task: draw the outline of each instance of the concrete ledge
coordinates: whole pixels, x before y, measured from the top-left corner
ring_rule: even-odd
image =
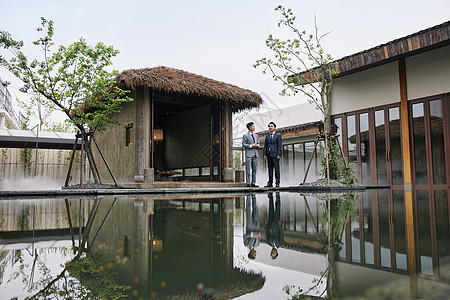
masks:
[[[366,190],[366,186],[344,187],[323,187],[301,186],[293,186],[291,187],[274,187],[270,188],[260,187],[205,187],[163,188],[156,188],[148,189],[144,188],[120,189],[75,189],[28,191],[0,191],[0,200],[5,200],[6,198],[25,197],[61,196],[88,195],[153,195],[176,194],[222,194],[226,195],[235,194],[261,193],[274,192],[292,192],[296,193],[307,192],[315,192],[319,193],[328,192],[341,192],[362,191]]]
[[[308,192],[312,191],[321,192],[347,192],[358,191],[362,191],[366,190],[366,186],[292,186],[294,187],[289,187],[289,191],[292,192],[303,192],[308,191]]]

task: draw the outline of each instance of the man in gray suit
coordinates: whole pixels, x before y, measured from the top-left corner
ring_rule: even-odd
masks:
[[[259,246],[261,241],[260,228],[260,223],[258,213],[258,208],[256,202],[256,194],[246,195],[246,202],[245,206],[246,212],[246,222],[245,231],[243,235],[244,244],[249,250],[248,258],[252,259],[256,259],[256,250],[255,248]]]
[[[243,135],[242,142],[242,146],[245,151],[246,163],[245,161],[246,171],[246,181],[248,187],[257,187],[256,182],[257,163],[258,157],[259,138],[258,135],[254,134],[255,128],[255,124],[252,122],[250,122],[246,125],[249,131]]]

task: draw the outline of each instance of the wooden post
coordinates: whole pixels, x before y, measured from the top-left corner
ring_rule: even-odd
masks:
[[[73,164],[74,157],[76,152],[78,137],[78,133],[75,138],[75,141],[72,154],[71,157],[69,165],[68,173],[67,174],[65,183],[64,187],[67,187],[70,179],[70,175]]]
[[[144,91],[142,87],[136,90],[136,128],[135,143],[136,141],[135,152],[136,157],[135,160],[135,164],[136,166],[134,180],[136,182],[144,182],[144,176],[145,160],[146,156],[145,151],[145,114]]]
[[[154,123],[155,115],[154,108],[155,96],[155,92],[156,91],[152,90],[150,102],[150,128],[150,134],[149,141],[150,155],[149,164],[150,168],[154,168]]]
[[[305,195],[303,195],[304,200],[307,210],[308,211],[311,218],[313,222],[313,224],[317,232],[319,231],[318,224],[318,219],[316,224],[316,221],[314,220],[314,216],[313,216],[308,203],[308,200],[307,200]]]
[[[307,169],[305,173],[304,179],[302,183],[303,184],[305,184],[307,176],[309,172],[310,166],[314,157],[315,153],[316,155],[316,150],[318,142],[319,141],[315,141],[314,144],[314,150],[308,164]]]
[[[411,156],[411,145],[410,141],[409,128],[409,118],[407,98],[406,66],[404,59],[399,59],[399,71],[400,93],[400,98],[401,102],[400,106],[401,114],[402,145],[403,159],[403,168],[404,186],[405,190],[412,190],[412,179]]]
[[[78,242],[78,255],[81,255],[82,252],[81,249],[82,229],[82,210],[82,198],[80,198],[79,201],[79,220],[78,224],[79,226],[78,235],[79,233]]]
[[[85,151],[88,158],[90,168],[96,184],[101,183],[101,182],[97,167],[95,163],[94,158],[91,151],[91,146],[87,135],[84,136]]]
[[[92,224],[95,219],[98,209],[100,202],[100,201],[97,197],[94,201],[93,207],[89,213],[88,219],[86,223],[85,229],[84,229],[81,241],[81,243],[79,246],[80,250],[80,254],[82,252],[81,250],[84,246],[86,243],[90,233],[92,226]]]
[[[70,209],[70,205],[68,200],[66,197],[65,202],[65,204],[68,217],[69,226],[71,238],[72,240],[72,247],[75,248],[75,243],[74,238],[73,227],[71,218]]]
[[[26,172],[27,158],[28,160],[27,155],[27,147],[25,147],[24,150],[24,174],[23,174],[25,179],[26,176]]]
[[[400,103],[401,117],[401,134],[403,154],[403,167],[404,189],[405,208],[407,241],[408,267],[410,282],[411,298],[416,300],[418,291],[417,292],[416,255],[415,239],[414,216],[414,204],[413,202],[411,156],[411,149],[409,123],[409,118],[407,98],[406,64],[404,58],[400,59],[398,64],[399,70],[400,96],[401,104]]]
[[[92,136],[92,139],[98,150],[100,155],[104,162],[114,182],[116,186],[117,187],[119,188],[120,186],[117,181],[111,169],[98,145],[94,136]]]
[[[81,141],[80,164],[80,188],[83,188],[83,167],[84,169],[83,158],[84,154],[83,150],[84,146],[84,131],[82,134]]]
[[[91,245],[93,244],[96,239],[96,238],[103,227],[113,208],[118,198],[119,197],[115,197],[115,198],[108,211],[104,217],[94,236],[91,241]]]

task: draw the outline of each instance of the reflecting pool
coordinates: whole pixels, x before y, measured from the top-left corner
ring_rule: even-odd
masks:
[[[412,193],[413,217],[405,210],[407,198],[403,190],[384,189],[345,194],[304,194],[281,192],[241,195],[170,195],[107,196],[18,199],[0,199],[0,299],[68,299],[295,299],[307,295],[313,298],[352,299],[448,299],[450,292],[450,249],[449,190],[417,190]]]

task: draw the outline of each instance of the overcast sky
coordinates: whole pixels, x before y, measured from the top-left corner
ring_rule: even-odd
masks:
[[[55,45],[67,45],[82,37],[91,45],[100,42],[113,46],[121,52],[114,60],[114,68],[120,71],[128,69],[161,66],[173,67],[252,90],[262,94],[268,108],[283,107],[307,101],[304,97],[286,98],[278,96],[281,85],[251,66],[257,59],[270,55],[265,45],[265,40],[270,32],[276,36],[287,36],[285,31],[277,27],[278,14],[273,10],[279,4],[292,9],[297,18],[297,26],[311,32],[316,15],[319,29],[322,33],[330,32],[323,41],[324,49],[336,59],[382,44],[449,20],[450,0],[407,1],[381,0],[376,1],[348,0],[300,1],[244,0],[210,1],[194,1],[110,0],[106,1],[88,0],[0,0],[0,29],[10,32],[15,39],[23,40],[28,45],[39,36],[34,29],[39,26],[41,16],[55,21]],[[0,67],[0,78],[13,82],[10,90],[12,94],[20,97],[13,76]]]

